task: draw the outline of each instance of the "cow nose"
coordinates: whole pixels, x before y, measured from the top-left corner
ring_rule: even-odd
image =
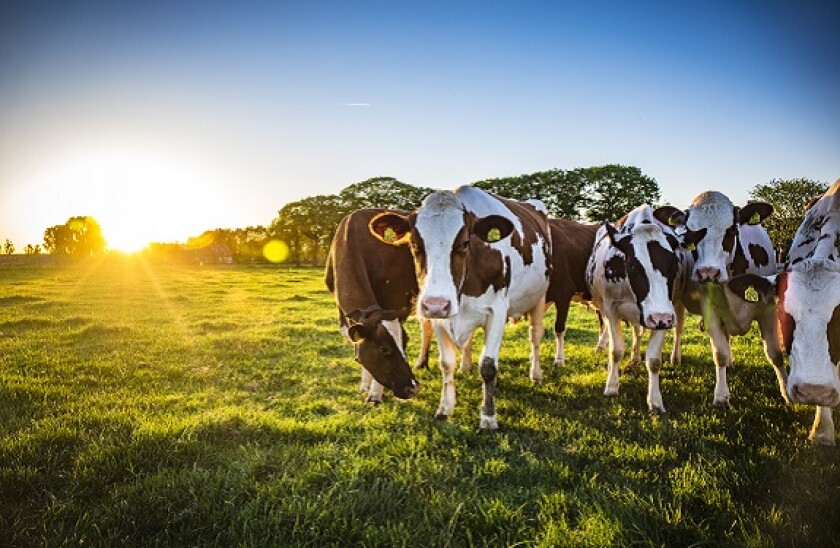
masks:
[[[675,322],[675,314],[671,313],[652,313],[647,316],[646,321],[647,327],[653,329],[668,329],[672,328]]]
[[[715,282],[719,281],[721,276],[721,270],[715,267],[701,267],[703,268],[698,268],[696,272],[698,281],[703,282]]]
[[[423,316],[430,318],[445,318],[449,317],[451,309],[451,304],[448,299],[439,297],[431,297],[423,299],[421,312]]]
[[[803,383],[791,386],[790,391],[790,395],[795,402],[806,404],[810,404],[824,406],[836,406],[840,400],[840,395],[837,390],[833,387],[825,385]]]

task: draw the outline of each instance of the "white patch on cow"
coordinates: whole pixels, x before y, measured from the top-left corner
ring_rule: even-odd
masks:
[[[836,365],[830,361],[827,327],[836,307],[840,306],[840,266],[836,262],[823,259],[811,259],[793,265],[788,275],[788,285],[784,300],[785,310],[795,321],[790,359],[791,368],[788,380],[788,389],[792,398],[798,385],[815,385],[833,388],[840,396],[840,385]]]
[[[774,248],[771,240],[765,228],[759,224],[753,225],[747,224],[739,225],[738,239],[748,261],[747,273],[763,276],[774,275],[777,271]],[[759,246],[767,253],[768,259],[768,265],[757,265],[750,249],[750,245]]]
[[[444,299],[449,302],[451,315],[458,314],[458,295],[460,288],[456,286],[451,269],[451,257],[453,241],[464,226],[464,206],[453,192],[443,191],[431,194],[426,198],[418,211],[415,227],[420,236],[425,252],[425,274],[417,301],[418,315],[423,316],[422,304],[425,299]]]
[[[400,320],[393,319],[395,320],[384,320],[381,322],[383,326],[393,339],[395,344],[404,358],[405,358],[405,354],[402,337],[402,330]]]
[[[728,279],[727,268],[734,256],[734,250],[727,252],[723,247],[723,242],[726,231],[734,224],[734,207],[731,201],[724,194],[714,191],[709,191],[700,194],[691,202],[686,226],[687,230],[696,231],[706,229],[705,237],[697,244],[697,253],[698,259],[694,267],[694,272],[707,268],[717,269],[720,273],[719,281],[723,282]]]

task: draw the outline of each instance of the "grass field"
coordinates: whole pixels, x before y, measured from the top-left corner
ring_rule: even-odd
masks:
[[[546,370],[544,384],[533,386],[528,379],[527,324],[507,326],[497,398],[501,431],[491,434],[477,432],[481,385],[477,371],[457,374],[459,403],[450,422],[433,421],[441,385],[435,352],[432,369],[418,373],[423,389],[416,399],[403,403],[389,396],[378,408],[364,404],[351,347],[339,337],[333,301],[322,285],[320,269],[261,267],[166,268],[127,258],[60,268],[0,267],[0,544],[16,546],[141,545],[261,546],[272,545],[462,546],[466,545],[819,546],[840,544],[840,449],[811,447],[806,439],[814,408],[784,405],[756,334],[734,340],[735,367],[729,372],[733,407],[725,411],[711,406],[714,374],[707,341],[690,317],[681,367],[663,367],[662,391],[668,414],[654,418],[647,413],[645,371],[623,371],[620,397],[602,397],[606,355],[595,355],[596,325],[593,313],[575,305],[567,335],[567,367]],[[550,364],[554,338],[549,333],[542,346],[543,363]],[[410,353],[417,354],[417,323],[409,320]]]

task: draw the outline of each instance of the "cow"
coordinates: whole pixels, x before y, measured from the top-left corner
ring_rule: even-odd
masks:
[[[418,393],[419,385],[407,362],[405,351],[408,338],[402,324],[411,313],[418,289],[412,256],[407,248],[387,245],[370,234],[369,224],[376,215],[386,213],[385,209],[359,209],[345,216],[339,224],[330,248],[325,271],[325,283],[337,302],[340,332],[355,345],[355,358],[362,366],[361,390],[368,391],[367,401],[375,404],[382,401],[383,387],[391,389],[397,398],[409,399]],[[427,362],[432,329],[429,322],[421,321],[421,348],[416,367],[423,367]]]
[[[427,196],[419,209],[409,215],[383,213],[373,218],[370,224],[371,232],[384,241],[396,245],[409,244],[415,260],[419,290],[417,314],[432,320],[439,346],[441,370],[443,379],[440,402],[435,417],[444,421],[453,413],[456,402],[454,371],[456,347],[464,348],[476,328],[484,327],[485,342],[478,362],[483,384],[483,397],[479,426],[481,430],[489,431],[498,429],[495,402],[499,355],[507,318],[530,313],[531,377],[539,370],[539,344],[543,334],[542,321],[550,273],[551,235],[544,206],[533,202],[520,202],[499,197],[472,186],[462,186],[452,191],[438,191]],[[389,230],[398,235],[398,240],[394,242],[385,237]]]
[[[830,408],[840,405],[840,377],[837,372],[840,361],[840,179],[826,193],[810,206],[793,240],[785,268],[778,276],[761,277],[746,275],[733,280],[737,285],[734,289],[743,300],[776,301],[776,319],[781,342],[790,360],[790,371],[787,384],[789,396],[794,402],[817,405],[816,414],[809,438],[815,445],[835,445],[835,430]]]
[[[686,250],[686,278],[680,302],[690,313],[702,315],[704,327],[709,336],[716,370],[716,381],[713,399],[714,406],[728,407],[730,395],[726,377],[727,369],[732,363],[730,336],[746,334],[754,321],[758,323],[764,345],[765,355],[774,368],[782,396],[787,401],[784,357],[775,335],[775,312],[773,303],[765,301],[747,302],[737,296],[728,282],[735,276],[744,274],[771,275],[776,273],[776,263],[772,243],[761,222],[773,213],[773,206],[764,202],[751,202],[742,208],[733,205],[728,196],[716,191],[706,191],[695,197],[687,210],[682,211],[672,206],[657,208],[657,219],[676,227],[682,245]]]
[[[604,396],[616,396],[619,391],[619,364],[625,352],[621,321],[652,330],[645,358],[649,378],[647,402],[650,413],[660,414],[665,412],[659,385],[662,347],[666,330],[676,327],[677,317],[674,301],[678,298],[681,262],[681,254],[677,237],[670,228],[657,221],[651,206],[643,205],[630,212],[621,224],[604,223],[596,235],[594,247],[587,268],[587,281],[594,305],[604,317],[609,336],[608,372]]]

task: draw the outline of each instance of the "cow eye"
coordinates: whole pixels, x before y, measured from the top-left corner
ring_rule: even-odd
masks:
[[[385,346],[380,346],[379,349],[380,354],[387,356],[391,354],[391,350],[389,347]]]
[[[470,243],[469,240],[466,240],[461,244],[461,248],[465,250],[469,248]]]

